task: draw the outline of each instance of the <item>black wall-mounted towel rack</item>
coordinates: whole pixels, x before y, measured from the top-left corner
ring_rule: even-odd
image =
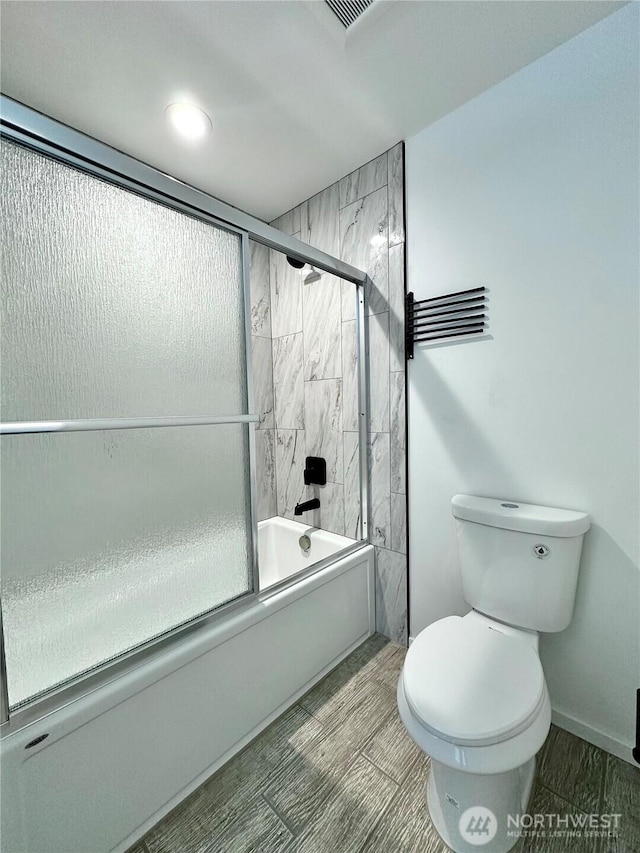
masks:
[[[486,321],[485,287],[478,287],[420,301],[416,301],[412,292],[408,293],[406,299],[406,352],[408,360],[414,358],[414,343],[481,334],[485,330]]]

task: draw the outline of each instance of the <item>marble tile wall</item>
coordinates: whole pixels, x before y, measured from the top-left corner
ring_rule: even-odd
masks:
[[[251,255],[254,376],[261,419],[258,431],[259,518],[275,514],[292,518],[295,504],[315,496],[321,499],[321,509],[303,515],[305,522],[355,538],[359,520],[355,297],[355,287],[327,274],[310,284],[278,253],[256,246]],[[407,605],[405,431],[403,143],[391,149],[275,220],[273,226],[368,272],[371,280],[367,293],[368,356],[370,367],[370,411],[368,449],[371,486],[370,531],[376,550],[377,630],[402,644],[407,642]],[[304,487],[302,473],[306,454],[326,457],[328,481],[326,487]],[[267,341],[271,340],[272,360],[269,366]]]
[[[270,261],[269,249],[257,243],[250,241],[250,282],[251,302],[252,362],[255,405],[260,416],[260,421],[256,430],[257,500],[257,516],[259,521],[277,515],[275,403],[274,396],[271,324]]]

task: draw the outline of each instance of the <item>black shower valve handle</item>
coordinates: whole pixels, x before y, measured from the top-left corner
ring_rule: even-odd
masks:
[[[304,485],[325,485],[327,481],[326,474],[326,460],[321,457],[310,457],[305,458],[304,481]]]

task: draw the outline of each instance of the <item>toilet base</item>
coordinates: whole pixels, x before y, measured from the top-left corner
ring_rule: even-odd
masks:
[[[506,853],[516,845],[519,839],[518,829],[515,821],[509,824],[508,817],[514,818],[526,811],[533,784],[536,760],[532,757],[526,764],[513,770],[497,774],[478,775],[459,771],[431,759],[431,765],[427,787],[427,806],[433,825],[446,844],[456,853],[476,853],[483,849],[490,853]],[[480,811],[465,814],[467,810],[476,807],[489,810],[493,815]]]

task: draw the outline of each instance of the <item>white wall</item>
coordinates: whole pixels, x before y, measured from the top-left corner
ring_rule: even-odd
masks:
[[[412,637],[438,617],[468,611],[461,594],[450,500],[457,491],[590,511],[594,525],[586,538],[573,623],[565,632],[542,637],[541,655],[557,721],[579,734],[627,758],[634,734],[635,690],[639,684],[640,606],[638,558],[639,531],[638,208],[638,26],[640,9],[633,3],[410,139],[406,146],[407,184],[408,286],[418,299],[482,284],[489,289],[489,337],[457,344],[418,347],[409,369],[410,625]]]

